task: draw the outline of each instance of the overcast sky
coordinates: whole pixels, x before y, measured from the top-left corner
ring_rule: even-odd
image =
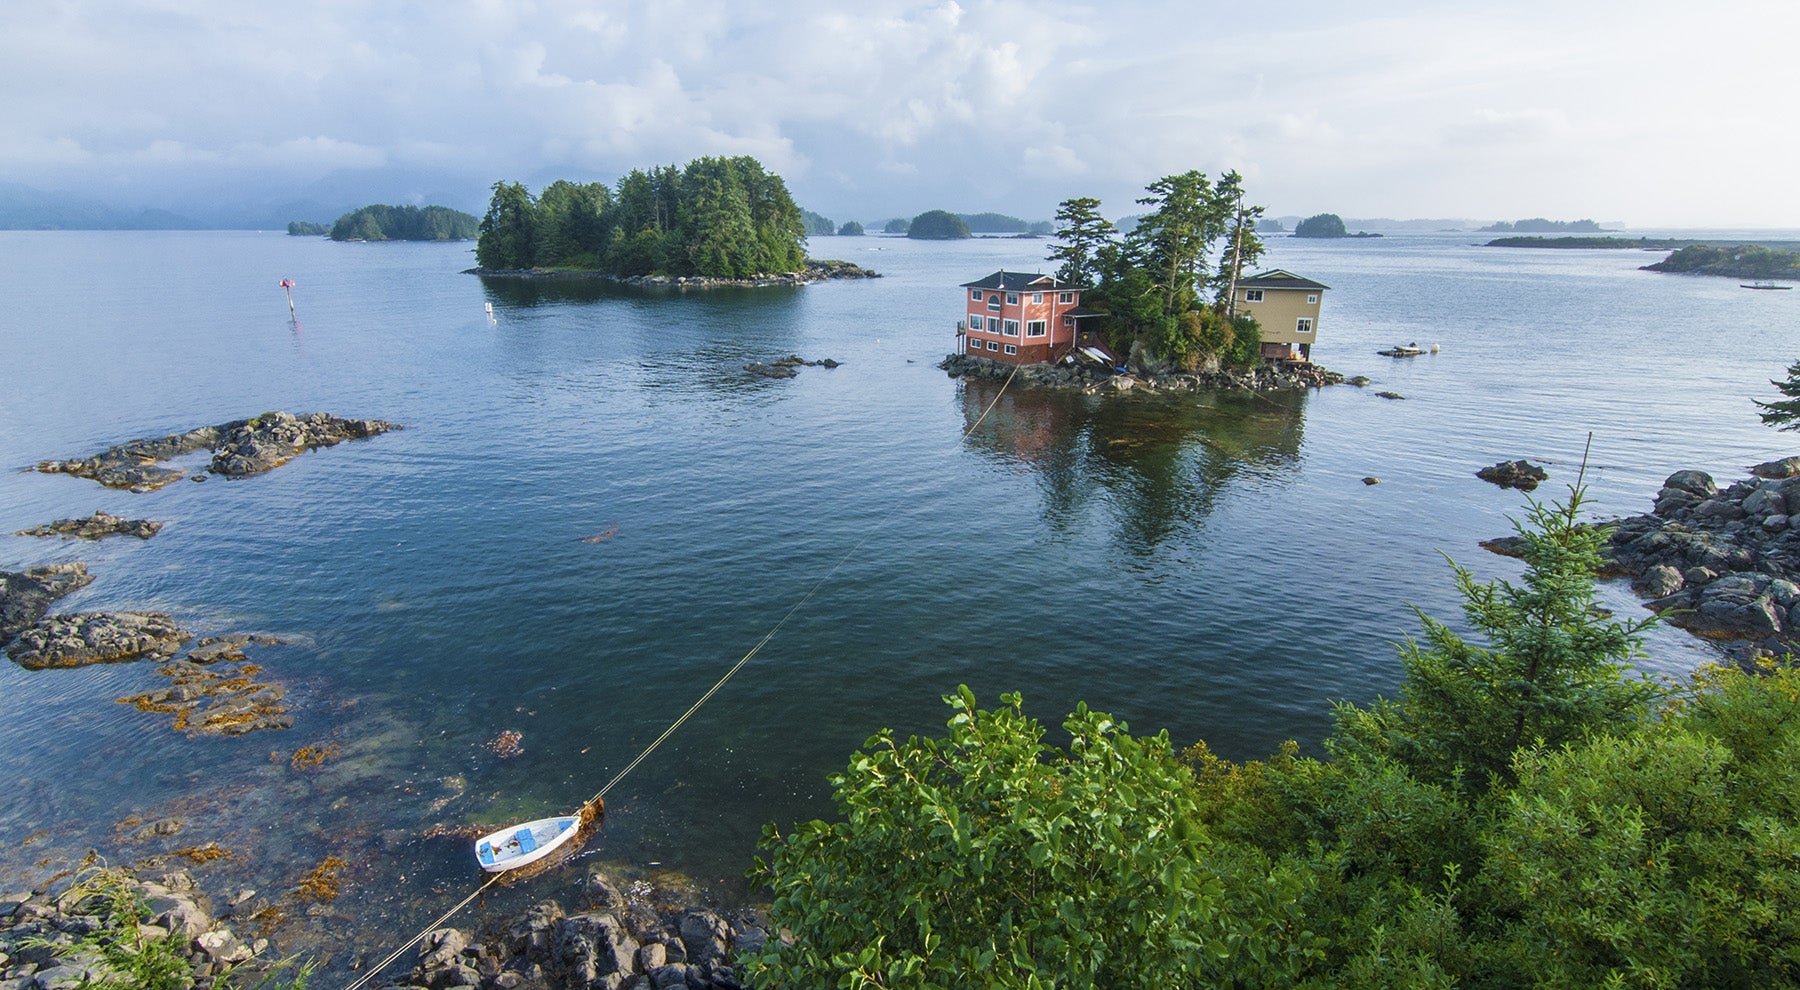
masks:
[[[763,3],[716,0],[452,0],[263,4],[241,0],[59,0],[7,4],[0,23],[0,180],[173,208],[206,197],[294,200],[325,182],[394,203],[450,191],[478,199],[494,179],[613,178],[627,168],[712,154],[752,154],[783,175],[801,204],[838,219],[872,219],[942,208],[1048,218],[1061,198],[1094,194],[1117,217],[1151,178],[1189,168],[1241,171],[1251,198],[1275,214],[1621,220],[1635,226],[1800,226],[1800,127],[1793,121],[1800,4],[1791,0],[1481,2],[1097,3],[955,0]]]

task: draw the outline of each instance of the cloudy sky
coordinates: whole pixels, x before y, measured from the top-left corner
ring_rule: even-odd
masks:
[[[873,219],[937,208],[1048,217],[1063,197],[1098,195],[1116,217],[1150,178],[1190,168],[1241,171],[1251,196],[1274,214],[1619,220],[1638,226],[1800,226],[1800,128],[1792,120],[1800,5],[1792,0],[1603,0],[1237,4],[1168,0],[1106,2],[726,0],[332,0],[276,5],[243,0],[56,0],[6,5],[0,27],[0,180],[177,210],[207,199],[284,202],[328,193],[395,202],[452,196],[480,204],[494,179],[615,178],[623,169],[710,154],[752,154],[783,175],[800,203],[834,218]]]

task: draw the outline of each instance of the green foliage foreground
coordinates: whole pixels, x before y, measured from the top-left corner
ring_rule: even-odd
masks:
[[[1710,667],[1678,687],[1633,674],[1643,624],[1611,622],[1594,608],[1592,572],[1604,530],[1578,525],[1579,489],[1566,506],[1532,506],[1523,582],[1478,583],[1456,570],[1475,644],[1425,617],[1425,638],[1401,648],[1407,676],[1400,698],[1364,708],[1340,705],[1327,759],[1302,758],[1293,742],[1266,760],[1234,765],[1199,744],[1177,754],[1165,733],[1139,739],[1110,717],[1081,707],[1067,719],[1068,746],[1049,745],[1015,693],[985,711],[966,687],[946,699],[954,713],[942,740],[875,735],[833,781],[842,820],[767,831],[754,877],[772,888],[775,938],[750,964],[758,987],[1772,987],[1800,982],[1800,679],[1790,667],[1755,674]]]

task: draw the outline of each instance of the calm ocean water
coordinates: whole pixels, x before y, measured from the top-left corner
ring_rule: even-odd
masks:
[[[0,568],[82,559],[97,579],[58,609],[166,609],[197,634],[267,630],[291,641],[254,657],[294,692],[296,727],[232,740],[188,739],[115,699],[159,683],[148,664],[33,673],[0,663],[0,830],[44,835],[0,854],[0,881],[94,846],[115,863],[216,840],[233,858],[195,868],[214,889],[254,886],[273,899],[331,854],[348,861],[343,897],[284,929],[284,946],[326,953],[349,925],[400,941],[476,883],[463,839],[421,837],[434,826],[488,825],[570,809],[618,771],[810,591],[818,592],[734,681],[609,797],[609,816],[587,859],[662,883],[679,874],[725,900],[737,898],[761,825],[831,814],[827,778],[873,731],[940,732],[943,695],[968,682],[989,705],[1010,689],[1051,724],[1079,702],[1236,758],[1257,758],[1290,737],[1316,749],[1336,698],[1363,702],[1398,685],[1394,643],[1418,628],[1409,606],[1460,623],[1445,553],[1485,577],[1518,573],[1475,542],[1508,532],[1526,501],[1474,478],[1476,467],[1519,456],[1549,465],[1551,496],[1572,480],[1592,431],[1591,489],[1600,515],[1644,512],[1663,476],[1693,466],[1726,479],[1797,444],[1759,424],[1751,405],[1799,354],[1800,294],[1741,291],[1734,280],[1651,275],[1643,252],[1482,250],[1469,233],[1330,243],[1272,239],[1267,262],[1327,283],[1317,360],[1376,383],[1299,395],[1101,398],[1011,389],[974,433],[963,434],[999,389],[943,375],[963,280],[1042,265],[1043,240],[821,239],[813,251],[873,266],[886,278],[802,288],[674,293],[478,281],[468,245],[338,244],[271,233],[0,233],[0,533],[101,509],[169,524],[154,540],[85,544],[0,535]],[[267,475],[131,494],[17,468],[272,409],[394,419],[405,431],[308,454]],[[1652,636],[1649,668],[1680,674],[1713,654],[1672,630]],[[844,362],[781,382],[748,377],[741,365],[791,354]],[[550,877],[485,901],[491,915],[555,892]],[[342,755],[317,770],[294,770],[286,757],[305,744],[335,744]],[[118,821],[181,818],[179,836],[137,841]],[[1373,352],[1406,341],[1441,344],[1440,354],[1395,362]],[[505,729],[522,733],[524,754],[500,761],[482,746]],[[296,280],[297,327],[276,283]],[[1636,610],[1627,588],[1610,586],[1611,605]]]

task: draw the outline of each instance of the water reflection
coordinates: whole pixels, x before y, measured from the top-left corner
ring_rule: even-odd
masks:
[[[964,381],[962,395],[967,445],[985,454],[1029,468],[1042,483],[1045,520],[1060,532],[1079,530],[1081,513],[1092,503],[1110,504],[1118,513],[1121,544],[1136,553],[1150,553],[1178,534],[1199,528],[1239,477],[1280,483],[1298,468],[1307,393],[1262,394],[1210,393],[1102,397],[1064,390],[1003,388],[996,382]]]

